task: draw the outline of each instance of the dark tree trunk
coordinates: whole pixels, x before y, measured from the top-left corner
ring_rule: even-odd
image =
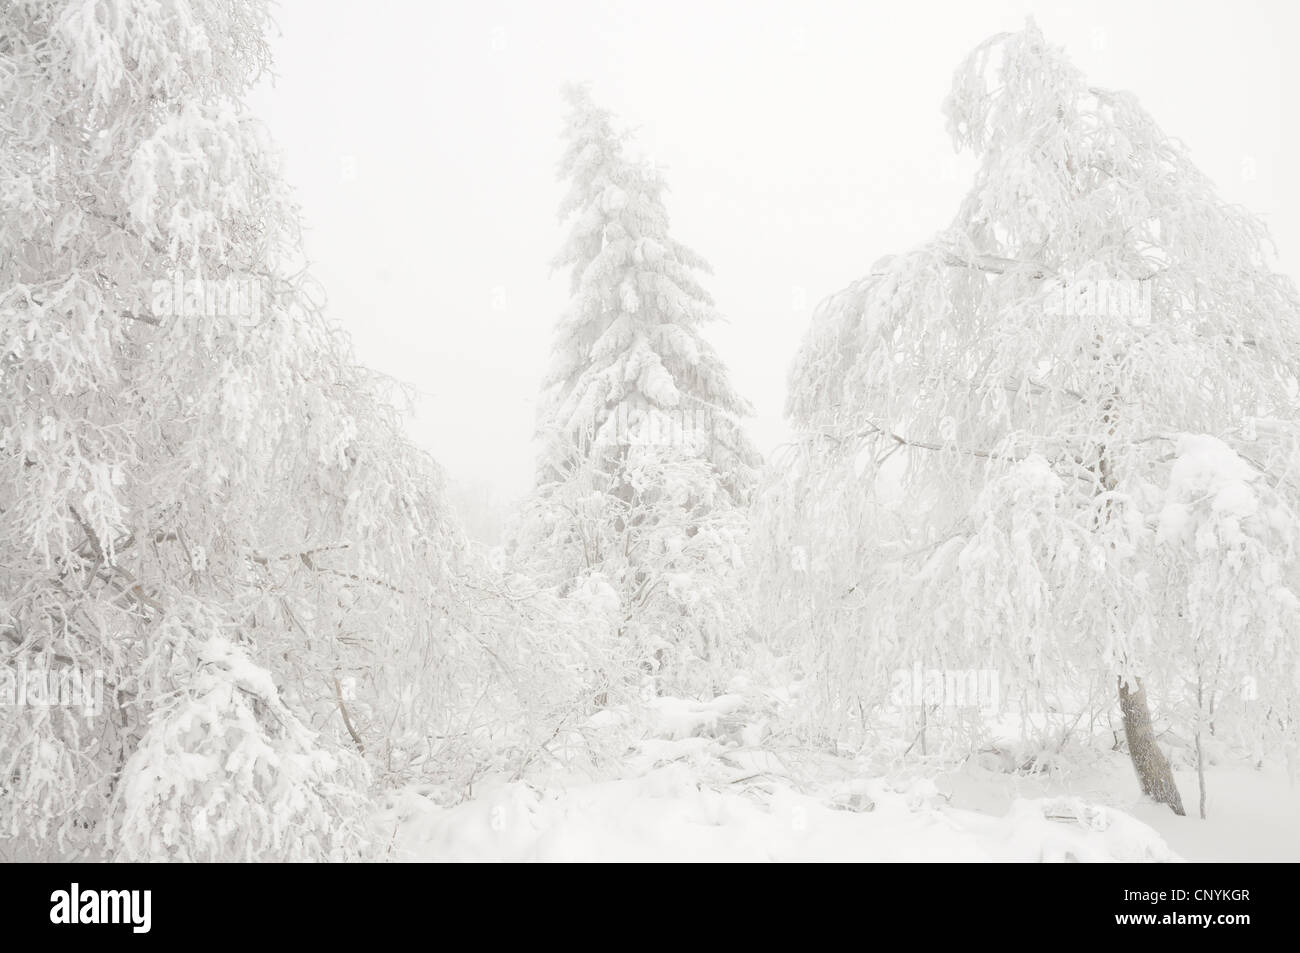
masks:
[[[1153,728],[1146,695],[1140,679],[1135,679],[1136,690],[1131,690],[1122,677],[1118,681],[1120,705],[1130,756],[1144,794],[1170,807],[1176,815],[1183,816],[1185,811],[1168,761],[1159,748]]]

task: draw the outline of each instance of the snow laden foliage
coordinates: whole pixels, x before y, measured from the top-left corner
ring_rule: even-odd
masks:
[[[658,168],[625,156],[626,133],[615,131],[611,114],[593,104],[584,86],[565,89],[570,110],[564,131],[566,147],[558,173],[570,185],[559,212],[570,223],[568,236],[552,265],[570,270],[571,301],[557,324],[553,361],[545,381],[543,414],[553,455],[543,459],[543,468],[564,470],[571,458],[570,445],[575,443],[588,455],[592,447],[621,447],[638,438],[654,442],[699,437],[725,488],[737,503],[748,499],[759,457],[737,422],[753,411],[732,389],[721,360],[700,331],[720,318],[696,274],[708,272],[707,262],[671,237],[662,195],[666,188]]]
[[[1177,439],[1168,484],[1151,495],[1149,510],[1155,511],[1155,558],[1167,594],[1163,630],[1171,638],[1169,680],[1183,678],[1189,689],[1181,699],[1182,717],[1200,743],[1211,735],[1250,753],[1256,763],[1278,747],[1294,744],[1294,701],[1297,691],[1295,625],[1298,608],[1293,561],[1300,536],[1295,510],[1295,495],[1278,487],[1261,464],[1244,458],[1219,438],[1190,433]],[[1251,420],[1247,425],[1257,430],[1267,423]]]
[[[767,556],[758,591],[775,640],[823,680],[810,708],[815,726],[842,734],[890,708],[887,674],[911,666],[999,673],[1003,699],[1080,711],[1089,684],[1151,685],[1180,731],[1198,731],[1216,699],[1218,728],[1294,745],[1297,689],[1296,522],[1297,355],[1300,351],[1300,300],[1292,283],[1269,270],[1266,230],[1254,217],[1222,201],[1179,142],[1166,136],[1130,95],[1094,87],[1031,23],[1022,32],[991,37],[959,67],[945,108],[955,143],[977,155],[977,176],[952,225],[909,253],[890,258],[818,308],[791,373],[788,412],[799,434],[764,488],[760,519]]]
[[[745,631],[747,615],[740,599],[741,550],[745,526],[740,510],[748,501],[759,459],[739,425],[751,409],[731,388],[719,357],[701,335],[701,328],[719,317],[695,275],[707,265],[669,235],[662,180],[655,168],[624,156],[626,135],[615,130],[609,113],[593,105],[584,87],[566,90],[570,108],[559,175],[570,184],[560,212],[570,221],[570,233],[554,264],[570,268],[572,298],[557,326],[553,365],[544,385],[539,486],[518,517],[508,546],[513,566],[565,597],[576,591],[607,591],[611,601],[609,650],[595,697],[607,702],[609,688],[631,688],[626,673],[643,672],[685,691],[711,683],[731,642]]]
[[[198,668],[178,697],[155,710],[140,745],[124,766],[121,782],[123,808],[119,857],[124,860],[257,861],[271,855],[288,861],[356,859],[367,842],[357,820],[365,777],[348,777],[338,759],[318,745],[316,736],[282,703],[268,671],[250,662],[243,650],[216,636],[198,649]]]
[[[407,441],[388,385],[355,365],[348,342],[323,318],[320,294],[302,269],[297,216],[267,136],[241,105],[243,95],[267,66],[265,3],[7,2],[0,14],[0,690],[73,678],[102,687],[97,705],[20,702],[0,720],[0,848],[5,854],[217,859],[333,857],[363,849],[356,817],[368,784],[420,777],[461,789],[482,764],[513,763],[533,752],[559,706],[555,688],[519,676],[553,674],[538,646],[558,630],[555,621],[512,606],[489,570],[470,559],[445,507],[441,470]]]
[[[575,464],[566,480],[544,487],[523,505],[514,525],[515,559],[530,566],[531,577],[543,587],[590,602],[593,617],[605,620],[608,641],[599,680],[599,695],[619,697],[648,674],[659,688],[688,693],[718,693],[737,656],[749,617],[739,595],[743,590],[745,518],[728,500],[708,461],[696,456],[652,448],[631,448],[613,478],[591,460]]]

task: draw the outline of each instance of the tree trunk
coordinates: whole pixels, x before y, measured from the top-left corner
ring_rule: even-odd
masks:
[[[1130,756],[1144,794],[1170,807],[1176,815],[1183,816],[1185,811],[1168,761],[1158,747],[1152,724],[1147,698],[1140,679],[1135,679],[1136,690],[1131,691],[1121,676],[1118,680],[1120,707]]]
[[[1202,740],[1203,705],[1204,692],[1203,687],[1203,681],[1200,674],[1200,666],[1198,661],[1197,698],[1197,712],[1195,736],[1199,793],[1199,815],[1202,820],[1206,819],[1206,792],[1204,766],[1204,756]]]
[[[1204,768],[1204,760],[1201,731],[1198,727],[1196,734],[1197,767],[1199,790],[1199,815],[1202,820],[1206,819],[1206,792]]]

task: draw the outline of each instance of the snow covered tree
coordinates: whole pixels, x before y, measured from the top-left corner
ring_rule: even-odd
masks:
[[[718,688],[737,649],[734,638],[745,631],[749,616],[739,596],[743,591],[745,518],[718,484],[709,462],[698,456],[635,446],[628,451],[615,478],[593,461],[575,463],[565,480],[548,486],[524,503],[514,529],[517,563],[537,583],[564,592],[604,593],[608,603],[610,643],[601,662],[599,695],[609,697],[632,679],[612,677],[617,673],[635,673],[639,665],[655,674],[658,689],[701,694]]]
[[[539,486],[512,544],[521,567],[564,588],[599,572],[619,595],[622,610],[618,630],[627,645],[655,666],[686,644],[690,655],[715,657],[724,621],[742,629],[744,614],[737,602],[741,523],[735,509],[747,503],[759,458],[739,425],[751,408],[732,389],[721,360],[700,332],[719,317],[696,276],[708,265],[671,236],[663,200],[664,183],[656,168],[625,156],[626,133],[615,130],[610,113],[594,105],[584,87],[565,90],[570,107],[559,174],[570,184],[560,212],[570,220],[569,235],[554,265],[571,269],[571,301],[557,326],[553,365],[544,384]],[[731,594],[712,604],[705,592]]]
[[[733,390],[721,359],[701,334],[702,328],[721,319],[696,275],[709,270],[706,262],[671,236],[663,202],[664,182],[657,168],[624,156],[627,133],[616,131],[609,113],[593,104],[585,87],[566,88],[570,110],[564,133],[566,145],[558,173],[571,184],[559,212],[571,221],[567,240],[552,264],[570,271],[571,301],[557,325],[552,365],[544,384],[543,420],[546,436],[562,441],[542,463],[560,474],[573,458],[569,445],[578,445],[581,459],[591,456],[593,447],[614,448],[614,456],[631,443],[681,443],[697,437],[732,500],[743,502],[749,495],[758,458],[738,422],[753,411]]]
[[[337,758],[319,745],[317,738],[282,701],[269,672],[251,662],[244,651],[218,635],[197,649],[198,667],[186,690],[154,713],[149,728],[122,770],[122,808],[119,857],[127,861],[258,862],[270,856],[295,861],[356,859],[366,846],[365,830],[355,819],[364,809],[365,776],[351,777]]]
[[[372,776],[472,772],[495,743],[481,724],[485,694],[511,713],[530,712],[529,689],[509,682],[523,662],[500,646],[473,605],[461,539],[445,508],[440,468],[409,443],[383,382],[355,365],[347,342],[327,321],[301,261],[297,215],[267,137],[241,101],[268,62],[266,3],[40,2],[0,7],[0,620],[0,688],[54,672],[103,679],[102,707],[22,703],[0,722],[0,843],[6,850],[146,858],[351,856],[364,847],[365,760]]]
[[[1078,690],[1099,672],[1117,689],[1129,750],[1144,792],[1182,813],[1181,799],[1152,724],[1148,686],[1154,684],[1173,713],[1200,670],[1219,671],[1219,691],[1252,712],[1254,729],[1295,743],[1297,658],[1295,588],[1297,380],[1294,361],[1300,350],[1300,304],[1293,283],[1270,270],[1265,229],[1253,216],[1223,202],[1178,141],[1166,136],[1130,95],[1094,87],[1030,24],[982,43],[957,71],[946,111],[955,142],[980,160],[976,178],[952,226],[912,252],[881,261],[868,276],[821,304],[792,372],[788,411],[802,438],[776,474],[764,506],[772,553],[763,588],[792,645],[801,626],[814,633],[806,661],[828,674],[822,701],[833,715],[881,703],[883,674],[909,658],[996,669],[1036,693]],[[1243,683],[1259,689],[1259,700],[1239,698]]]

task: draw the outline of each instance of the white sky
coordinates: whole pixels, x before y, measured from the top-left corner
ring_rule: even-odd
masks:
[[[1276,2],[861,2],[674,0],[447,3],[436,0],[281,0],[275,49],[278,78],[254,99],[281,146],[308,225],[306,244],[335,320],[351,331],[362,361],[417,387],[422,397],[410,431],[461,484],[488,486],[502,500],[523,495],[531,481],[536,396],[568,278],[547,268],[563,236],[556,212],[562,189],[555,179],[564,82],[590,79],[595,97],[640,130],[637,146],[667,168],[673,234],[713,263],[708,286],[729,323],[710,334],[740,390],[758,409],[750,430],[764,451],[782,441],[786,370],[818,300],[862,275],[880,255],[906,250],[949,223],[969,181],[970,159],[954,157],[940,108],[955,67],[974,45],[995,32],[1018,29],[1031,12],[1051,43],[1063,45],[1094,85],[1131,89],[1167,132],[1183,139],[1226,198],[1260,213],[1273,229],[1284,271],[1300,275],[1300,49],[1300,3]]]

